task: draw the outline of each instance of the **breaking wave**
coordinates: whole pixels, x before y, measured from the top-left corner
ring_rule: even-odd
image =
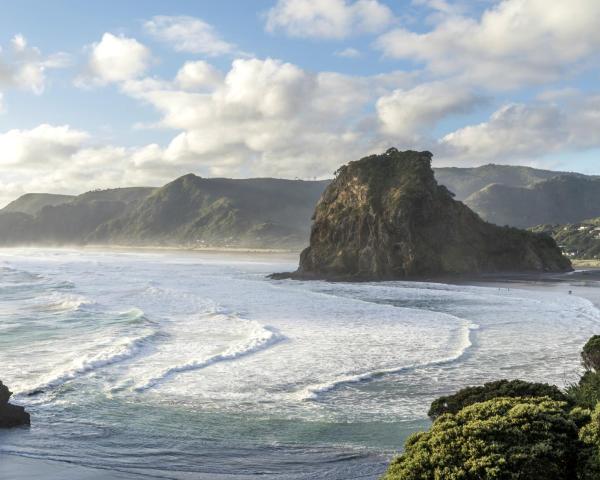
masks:
[[[286,339],[278,330],[270,326],[264,326],[255,321],[247,321],[251,328],[249,337],[244,341],[234,344],[221,353],[200,360],[196,360],[183,364],[171,367],[165,370],[157,376],[150,379],[142,385],[134,388],[134,391],[141,392],[151,389],[163,383],[179,373],[203,369],[219,362],[230,361],[264,350]]]
[[[454,354],[448,357],[427,362],[427,361],[405,366],[380,369],[359,374],[349,375],[316,385],[307,388],[301,391],[300,395],[301,399],[306,401],[317,400],[321,395],[334,390],[344,385],[359,383],[368,382],[389,374],[396,374],[424,367],[435,366],[440,366],[456,362],[462,359],[473,345],[473,340],[471,335],[472,331],[479,329],[479,325],[462,319],[458,319],[463,323],[462,336],[460,346]]]

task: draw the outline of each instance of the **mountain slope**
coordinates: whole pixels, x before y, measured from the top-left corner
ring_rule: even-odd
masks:
[[[552,178],[524,188],[495,184],[490,185],[471,195],[464,202],[487,221],[500,225],[508,225],[520,227],[529,227],[541,224],[560,224],[580,222],[587,218],[600,217],[600,179],[592,177],[564,175]]]
[[[474,193],[491,184],[501,184],[510,187],[527,187],[539,182],[563,175],[579,177],[585,177],[583,174],[536,169],[531,167],[488,164],[483,166],[471,168],[445,167],[434,169],[436,179],[440,184],[444,185],[455,194],[458,200],[463,200]]]
[[[552,236],[567,256],[578,259],[595,260],[600,258],[600,218],[596,218],[573,224],[559,225],[539,225],[531,229],[533,232],[541,232]]]
[[[252,247],[295,247],[305,245],[308,235],[312,210],[327,182],[271,179],[246,179],[242,180],[219,178],[206,179],[190,174],[179,178],[155,191],[129,213],[101,226],[86,239],[94,243],[202,245],[220,245]]]
[[[155,189],[145,187],[101,190],[89,192],[70,198],[66,203],[48,204],[44,205],[38,211],[30,207],[31,214],[3,209],[0,213],[0,244],[9,245],[17,244],[50,245],[80,244],[84,242],[86,237],[100,225],[125,213]],[[9,205],[17,204],[18,209],[24,203],[18,200]]]
[[[437,184],[431,165],[431,153],[391,149],[382,155],[374,155],[352,162],[340,168],[336,177],[323,194],[315,210],[309,247],[302,252],[298,271],[291,278],[322,278],[376,280],[451,274],[512,271],[570,271],[570,264],[550,237],[512,228],[499,227],[485,222],[461,202],[455,201],[446,187]]]
[[[31,215],[36,215],[44,206],[53,206],[67,203],[73,200],[76,197],[72,195],[66,195],[42,193],[29,193],[21,196],[4,207],[5,208],[0,209],[0,213],[13,212],[19,212]]]

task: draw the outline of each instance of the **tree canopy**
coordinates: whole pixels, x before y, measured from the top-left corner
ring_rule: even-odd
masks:
[[[464,388],[452,395],[440,397],[432,403],[428,414],[430,418],[434,419],[445,413],[456,413],[466,406],[500,397],[548,397],[554,400],[570,402],[567,396],[563,393],[555,386],[542,383],[533,383],[520,380],[500,380],[487,383],[482,386],[470,387]]]
[[[444,414],[437,418],[428,432],[417,433],[408,439],[404,453],[392,462],[382,480],[570,480],[576,478],[576,471],[578,447],[578,428],[575,420],[568,412],[568,404],[546,397],[512,398],[504,397],[473,404],[464,408],[455,414]]]

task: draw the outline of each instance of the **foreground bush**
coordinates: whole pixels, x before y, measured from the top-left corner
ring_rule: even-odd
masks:
[[[600,402],[600,373],[589,371],[587,371],[581,378],[578,384],[567,387],[566,392],[572,402],[579,406],[593,410],[598,402]]]
[[[578,463],[579,475],[578,480],[596,480],[600,479],[600,403],[596,407],[591,419],[580,431],[579,435],[582,442],[582,446]]]
[[[464,388],[453,395],[441,397],[433,402],[427,416],[434,419],[445,413],[457,413],[466,406],[500,397],[548,397],[554,400],[560,401],[571,402],[571,400],[555,386],[541,383],[532,383],[520,380],[501,380],[487,383],[482,386]]]
[[[445,414],[436,419],[428,432],[417,433],[408,439],[404,453],[391,463],[383,480],[571,480],[576,478],[578,431],[575,421],[567,411],[567,403],[546,398],[497,398],[469,406],[455,414]]]
[[[590,338],[584,346],[581,353],[582,361],[583,366],[588,370],[600,372],[600,335],[595,335]]]

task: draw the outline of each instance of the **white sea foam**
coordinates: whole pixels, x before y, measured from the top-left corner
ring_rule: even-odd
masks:
[[[457,351],[448,357],[403,366],[379,369],[357,374],[346,375],[330,381],[308,387],[300,392],[300,398],[303,400],[314,400],[318,399],[320,395],[330,392],[344,385],[359,383],[370,381],[391,374],[397,374],[422,367],[433,366],[440,366],[458,361],[462,358],[473,345],[471,331],[479,329],[479,325],[461,319],[455,318],[462,323],[462,334],[460,343]]]
[[[127,337],[115,339],[97,352],[86,355],[69,363],[65,368],[60,371],[53,371],[38,384],[18,394],[29,395],[55,388],[84,375],[89,374],[105,367],[113,365],[133,358],[141,352],[146,346],[160,335],[160,332],[154,331],[149,332],[137,337]]]
[[[268,348],[286,339],[278,330],[270,326],[264,326],[254,321],[247,321],[249,328],[248,335],[246,339],[227,348],[224,352],[201,359],[175,366],[167,368],[157,376],[150,379],[143,384],[134,388],[135,391],[142,392],[153,388],[168,380],[179,373],[203,369],[219,362],[230,361],[255,353]]]
[[[334,416],[341,421],[419,417],[432,397],[465,386],[505,377],[557,383],[578,369],[579,349],[600,324],[596,307],[575,295],[582,287],[574,286],[574,294],[543,286],[525,289],[401,282],[346,284],[319,282],[274,282],[264,279],[267,272],[286,270],[285,266],[243,262],[233,258],[217,262],[201,254],[168,253],[157,256],[83,253],[77,256],[56,254],[49,258],[26,251],[21,257],[11,257],[10,267],[42,274],[45,280],[24,300],[9,292],[0,295],[0,315],[19,327],[3,337],[0,352],[3,380],[16,391],[26,392],[75,380],[83,389],[55,389],[52,400],[76,403],[91,391],[116,392],[128,402],[145,390],[160,387],[159,396],[148,395],[147,402],[177,401],[196,409],[237,410],[251,408],[270,409],[278,415]],[[45,306],[55,301],[55,315],[40,315],[36,305]],[[142,319],[140,310],[125,311],[131,304],[146,312],[153,322]],[[69,280],[69,289],[57,289],[57,281]],[[49,298],[47,287],[58,294]],[[355,384],[355,388],[342,388],[346,384]],[[99,303],[87,304],[87,298]]]
[[[39,298],[34,307],[36,310],[54,312],[76,311],[86,307],[91,307],[96,303],[85,296],[74,294],[66,294],[57,292],[53,292],[45,296]]]

